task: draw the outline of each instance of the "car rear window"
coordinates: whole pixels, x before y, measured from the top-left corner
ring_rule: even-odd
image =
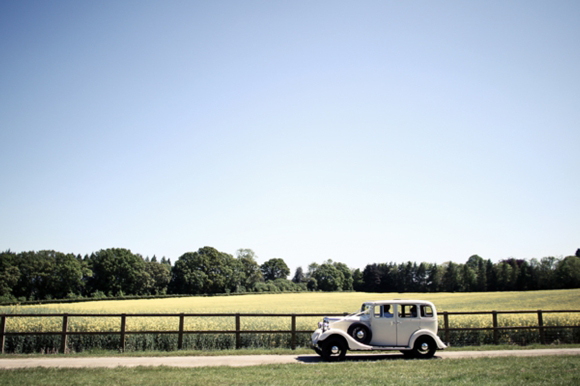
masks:
[[[401,306],[401,312],[399,313],[399,317],[404,318],[414,318],[418,316],[417,313],[417,306],[412,304],[404,304],[402,305]]]
[[[425,305],[421,305],[420,310],[421,308],[421,317],[433,317],[433,311],[431,306]]]

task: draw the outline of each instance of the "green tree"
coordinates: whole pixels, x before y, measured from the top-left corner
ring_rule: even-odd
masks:
[[[299,283],[303,282],[305,279],[305,275],[304,275],[302,267],[298,266],[296,270],[294,275],[292,279],[293,282],[298,284]]]
[[[46,253],[46,258],[50,258],[54,259],[54,263],[52,271],[50,275],[50,284],[47,289],[48,293],[54,298],[62,299],[72,295],[78,296],[85,292],[85,278],[92,277],[92,272],[86,263],[79,259],[73,254],[65,254],[60,252],[48,251],[42,251],[38,253]]]
[[[264,279],[260,267],[256,261],[256,257],[254,252],[250,249],[238,249],[237,254],[237,258],[242,265],[242,283],[245,291],[249,291],[254,287],[256,283],[264,281]]]
[[[358,269],[355,269],[352,275],[353,277],[353,289],[356,291],[364,291],[365,286],[363,274],[361,270],[357,268]]]
[[[172,293],[189,294],[198,294],[205,293],[209,294],[230,292],[234,292],[241,284],[243,273],[242,263],[237,259],[230,255],[219,251],[211,247],[204,247],[195,252],[188,252],[181,256],[175,264],[173,271],[170,286]]]
[[[427,264],[422,262],[418,266],[415,271],[414,284],[415,291],[420,292],[426,292],[428,287],[427,284],[428,280],[427,269],[428,269]]]
[[[0,298],[7,300],[13,299],[12,288],[18,283],[20,276],[20,271],[17,265],[16,254],[8,250],[7,251],[0,253]]]
[[[477,271],[478,267],[479,267],[480,263],[484,262],[484,259],[477,255],[473,255],[471,256],[470,256],[465,265],[466,265],[470,268],[475,271]]]
[[[309,277],[307,283],[307,289],[310,291],[317,291],[318,289],[318,285],[317,280],[313,277]]]
[[[290,274],[290,270],[286,264],[283,259],[277,258],[272,258],[261,265],[261,269],[263,276],[266,281],[271,280],[273,281],[277,279],[282,278],[286,279],[289,274]]]
[[[444,265],[445,271],[442,278],[442,290],[448,292],[458,292],[461,288],[458,267],[458,265],[452,262],[449,262]]]
[[[537,260],[532,259],[532,263],[536,268],[538,285],[539,289],[553,289],[558,288],[557,278],[555,273],[558,266],[560,262],[560,260],[554,257],[543,257],[538,263]]]
[[[277,287],[279,291],[284,292],[292,292],[299,291],[303,290],[303,287],[297,284],[290,280],[282,278],[279,278],[270,283],[272,283]]]
[[[525,260],[520,263],[515,285],[515,289],[519,291],[523,291],[527,290],[532,289],[532,270],[529,264]]]
[[[509,279],[508,290],[517,290],[517,287],[518,279],[520,275],[520,268],[523,261],[524,260],[517,260],[514,258],[510,258],[504,261],[509,264],[511,268],[511,274]]]
[[[32,251],[27,252],[22,252],[18,254],[16,259],[20,274],[19,279],[13,289],[13,295],[18,298],[37,299],[42,299],[49,295],[50,282],[55,263],[54,259],[47,258],[48,253],[46,251],[39,253]]]
[[[142,257],[134,254],[129,249],[115,248],[101,250],[92,254],[89,260],[93,276],[89,279],[89,283],[92,290],[91,292],[100,291],[106,294],[115,295],[136,295],[147,294],[151,287],[153,280],[146,270],[146,264]]]
[[[407,263],[402,263],[398,265],[397,270],[397,292],[407,292],[412,290],[413,272],[412,265],[411,261]]]
[[[171,268],[168,264],[164,264],[157,261],[155,255],[150,262],[146,262],[146,271],[152,279],[151,285],[148,291],[152,294],[166,294],[167,292],[169,283],[171,279]]]
[[[499,289],[499,285],[497,271],[496,267],[489,258],[485,263],[486,265],[486,269],[487,287],[487,291],[498,291]]]
[[[318,289],[324,291],[337,291],[342,290],[344,281],[345,279],[343,274],[334,264],[326,262],[328,263],[321,264],[313,273],[312,276],[316,280],[318,285]]]
[[[478,261],[477,266],[476,292],[477,291],[478,291],[482,292],[487,290],[487,274],[486,265],[485,261],[482,259]]]
[[[462,291],[467,292],[473,292],[476,288],[477,278],[474,269],[468,265],[464,264],[461,269],[461,277]]]
[[[365,285],[364,292],[381,292],[382,275],[380,270],[378,264],[374,263],[375,264],[368,264],[363,271],[363,278]]]
[[[580,288],[580,258],[575,256],[568,256],[558,263],[556,270],[555,275],[558,281],[560,288]]]
[[[428,272],[427,287],[427,291],[432,292],[438,292],[440,289],[442,280],[443,272],[442,268],[436,264],[433,264],[429,267]]]
[[[502,291],[508,291],[513,290],[511,280],[513,276],[513,270],[511,265],[504,261],[495,265],[495,269],[497,278],[497,286],[498,286],[497,290]]]
[[[343,280],[341,290],[344,291],[352,291],[353,289],[353,282],[354,282],[351,270],[349,268],[346,264],[338,262],[333,263],[333,264],[338,271],[342,273],[343,277]]]

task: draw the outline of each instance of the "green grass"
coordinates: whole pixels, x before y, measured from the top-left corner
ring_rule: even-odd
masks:
[[[424,384],[434,385],[463,384],[494,385],[498,384],[513,385],[568,385],[580,383],[580,356],[560,356],[556,357],[511,358],[492,358],[424,361],[410,360],[350,361],[340,363],[293,364],[285,365],[270,365],[247,367],[216,367],[194,368],[148,367],[103,369],[51,369],[37,368],[0,371],[0,385],[40,384],[45,385],[160,385],[206,385],[210,384],[231,385],[289,385],[335,384],[376,385],[392,384],[399,385]]]
[[[295,350],[284,348],[261,349],[257,348],[253,349],[223,350],[179,350],[167,352],[168,351],[138,351],[122,353],[118,351],[96,349],[75,353],[59,354],[61,353],[43,354],[36,353],[28,354],[0,354],[1,359],[19,358],[66,357],[149,357],[182,356],[229,356],[252,355],[307,355],[314,354],[313,349],[300,347]],[[548,345],[535,344],[527,346],[507,345],[489,345],[457,347],[449,347],[444,351],[481,351],[504,350],[520,350],[574,348],[580,348],[580,344],[570,344]]]

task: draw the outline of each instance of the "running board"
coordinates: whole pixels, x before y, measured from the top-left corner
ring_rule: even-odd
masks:
[[[372,350],[410,350],[413,348],[406,346],[371,346],[372,348]]]

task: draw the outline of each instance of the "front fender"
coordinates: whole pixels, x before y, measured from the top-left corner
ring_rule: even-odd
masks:
[[[347,343],[349,350],[372,350],[372,346],[365,345],[357,341],[351,336],[343,330],[335,329],[332,328],[324,332],[323,333],[320,329],[316,330],[312,336],[312,345],[319,345],[323,343],[327,339],[332,336],[339,336],[343,338]]]
[[[419,337],[424,336],[429,336],[434,340],[436,344],[438,349],[441,350],[445,349],[447,347],[439,337],[431,331],[426,329],[422,329],[415,332],[414,332],[409,341],[409,347],[414,347],[415,342]]]

